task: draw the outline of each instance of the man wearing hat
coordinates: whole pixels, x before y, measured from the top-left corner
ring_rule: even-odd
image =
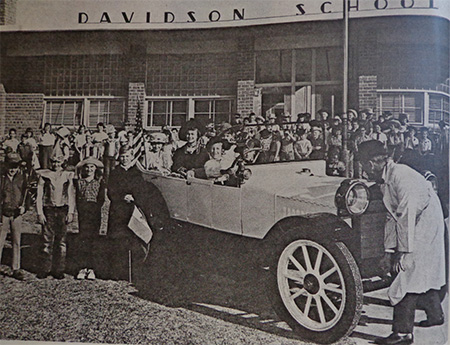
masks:
[[[2,253],[8,231],[11,231],[12,239],[12,251],[13,249],[12,261],[13,277],[19,280],[24,280],[24,274],[20,267],[20,252],[21,238],[22,216],[25,212],[24,202],[27,182],[25,175],[20,172],[20,155],[12,152],[7,155],[6,172],[1,178],[0,185],[1,218],[0,235],[0,260],[1,262]]]
[[[363,169],[371,179],[379,184],[383,197],[383,202],[390,216],[385,227],[385,250],[392,253],[392,270],[394,274],[394,279],[388,291],[388,296],[394,308],[392,334],[385,338],[377,338],[374,343],[381,344],[413,344],[413,332],[416,303],[420,300],[424,302],[427,319],[420,322],[418,326],[427,327],[444,324],[444,316],[440,302],[438,291],[445,283],[444,219],[440,202],[430,183],[420,174],[408,166],[395,163],[388,158],[384,145],[378,141],[372,140],[359,144],[359,156]]]
[[[37,276],[40,280],[51,274],[55,279],[64,279],[66,251],[67,224],[72,222],[75,209],[75,191],[73,183],[74,172],[64,171],[63,165],[66,161],[65,156],[61,153],[54,152],[51,158],[51,169],[45,169],[38,171],[39,176],[36,201],[36,206],[39,223],[42,224],[42,233],[43,241],[42,260],[43,258],[41,269]]]

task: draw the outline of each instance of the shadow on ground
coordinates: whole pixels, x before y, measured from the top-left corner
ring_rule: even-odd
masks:
[[[181,307],[227,321],[255,328],[286,337],[298,339],[288,326],[276,316],[265,293],[264,270],[255,263],[259,241],[214,231],[188,224],[183,224],[179,228],[168,230],[153,239],[150,254],[143,265],[134,264],[134,277],[133,281],[138,291],[135,296],[171,307]]]

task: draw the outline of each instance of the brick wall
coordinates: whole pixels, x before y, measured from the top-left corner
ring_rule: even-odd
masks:
[[[44,112],[44,94],[6,94],[5,117],[5,126],[3,134],[6,134],[9,128],[16,128],[19,135],[25,132],[26,128],[30,127],[36,130],[41,126],[41,123]]]
[[[135,83],[139,82],[144,83],[146,74],[146,49],[145,45],[132,45],[129,53],[127,58],[129,63],[128,68],[128,81]]]
[[[0,3],[0,25],[10,25],[15,24],[16,20],[16,4],[17,0],[1,0]]]
[[[127,120],[134,124],[136,123],[136,116],[138,108],[140,108],[141,113],[143,116],[144,108],[144,102],[146,93],[145,92],[145,83],[129,83],[128,103],[127,112]],[[139,107],[138,106],[139,103]]]
[[[237,69],[236,69],[238,81],[253,80],[255,76],[255,70],[254,72],[255,67],[254,60],[254,44],[252,38],[248,38],[244,39],[240,39],[238,46],[238,50],[236,59]]]
[[[249,114],[249,113],[253,111],[253,106],[255,91],[255,84],[254,80],[238,80],[237,101],[237,112],[245,116]]]
[[[359,79],[359,109],[363,109],[369,107],[375,109],[377,108],[377,97],[376,93],[377,85],[377,76],[371,75],[366,76],[360,76]]]

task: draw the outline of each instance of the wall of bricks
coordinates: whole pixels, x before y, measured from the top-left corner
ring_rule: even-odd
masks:
[[[255,80],[238,80],[237,97],[237,112],[244,116],[248,115],[249,113],[253,111],[253,106],[255,91]]]
[[[15,24],[16,20],[16,4],[17,0],[4,0],[0,1],[0,25],[10,25]]]
[[[16,128],[19,136],[20,135],[25,132],[26,128],[30,127],[37,131],[40,127],[44,112],[44,94],[30,94],[2,93],[0,96],[0,101],[5,100],[0,103],[0,114],[2,118],[0,122],[0,133],[3,137],[10,128]]]
[[[238,44],[238,49],[236,63],[236,67],[237,77],[238,81],[252,80],[255,76],[255,65],[254,61],[255,59],[254,44],[253,39],[249,38],[241,39]]]
[[[140,109],[141,115],[144,113],[144,106],[146,93],[145,92],[145,83],[129,83],[128,103],[127,110],[127,120],[134,124],[136,123],[136,117],[138,109]]]
[[[377,96],[376,92],[377,86],[377,76],[373,75],[368,75],[364,76],[359,76],[359,89],[358,93],[359,97],[359,109],[363,109],[369,107],[375,109],[377,108]]]

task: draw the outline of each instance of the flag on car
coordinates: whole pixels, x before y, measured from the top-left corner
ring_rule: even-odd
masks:
[[[143,241],[147,244],[150,242],[153,236],[153,232],[144,214],[140,208],[135,205],[132,215],[128,223],[128,226],[131,231]]]

